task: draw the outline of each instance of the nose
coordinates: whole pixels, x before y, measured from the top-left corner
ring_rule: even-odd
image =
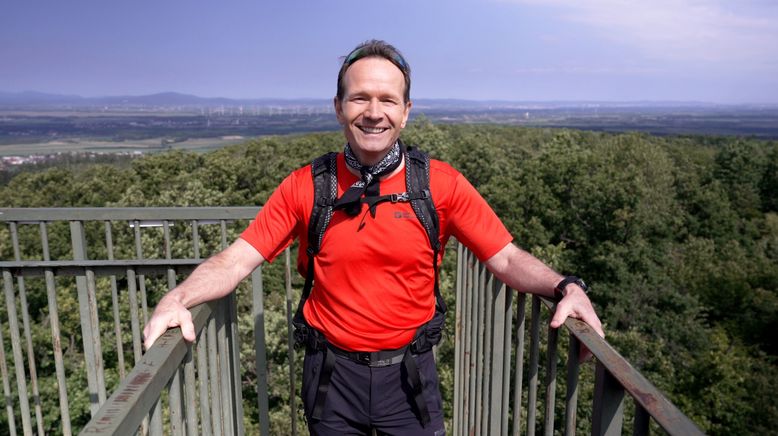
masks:
[[[371,99],[368,104],[366,108],[365,107],[364,117],[372,119],[377,119],[381,118],[381,113],[380,102],[376,99]]]

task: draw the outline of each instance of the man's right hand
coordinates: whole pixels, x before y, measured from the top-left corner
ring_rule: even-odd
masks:
[[[151,347],[158,337],[165,333],[168,328],[180,327],[184,339],[192,343],[195,339],[195,332],[193,323],[191,313],[176,297],[175,292],[170,292],[162,298],[156,307],[151,317],[143,330],[144,346],[147,350]]]
[[[264,261],[262,255],[247,242],[240,238],[226,249],[209,258],[194,270],[190,276],[177,287],[169,292],[160,300],[147,324],[143,329],[144,347],[148,350],[156,340],[169,328],[180,327],[185,340],[193,342],[196,338],[191,312],[187,308],[207,301],[211,301],[222,297],[231,292],[238,284],[244,278]]]

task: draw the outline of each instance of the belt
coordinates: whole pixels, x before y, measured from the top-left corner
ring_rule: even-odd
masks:
[[[401,363],[405,354],[406,350],[408,346],[393,350],[384,350],[373,352],[354,352],[344,350],[327,343],[326,347],[337,355],[348,359],[357,363],[373,367],[383,367]]]

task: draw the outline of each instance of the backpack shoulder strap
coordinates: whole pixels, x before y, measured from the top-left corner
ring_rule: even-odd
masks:
[[[440,250],[439,229],[439,219],[434,204],[430,190],[430,159],[428,154],[414,147],[409,146],[407,152],[406,189],[411,193],[418,193],[421,195],[412,195],[410,202],[412,207],[417,217],[424,227],[429,239],[431,248],[436,251]]]
[[[306,278],[301,297],[295,314],[293,318],[293,323],[296,327],[295,334],[296,341],[298,345],[305,343],[309,332],[302,311],[306,301],[312,289],[314,273],[314,257],[320,250],[324,233],[332,218],[334,202],[337,196],[337,153],[330,152],[315,159],[311,164],[314,193],[314,198],[311,216],[308,228],[308,246],[307,250],[308,264]]]
[[[439,235],[440,231],[439,219],[430,190],[430,158],[428,154],[410,145],[407,149],[406,188],[410,194],[410,200],[411,206],[426,232],[433,252],[432,263],[434,271],[434,289],[436,300],[436,312],[444,314],[447,309],[445,302],[441,295],[439,283],[439,269],[437,263],[438,257],[441,247]]]
[[[308,228],[308,256],[317,254],[321,248],[321,244],[324,234],[333,214],[333,205],[337,196],[337,153],[331,152],[319,157],[312,162],[312,173],[314,192],[314,198],[311,216]]]

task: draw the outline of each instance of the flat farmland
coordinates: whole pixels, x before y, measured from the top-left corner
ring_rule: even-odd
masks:
[[[72,138],[26,143],[18,143],[0,144],[0,156],[23,156],[36,154],[43,155],[62,153],[78,153],[82,152],[101,153],[129,153],[138,152],[145,153],[165,151],[172,149],[179,149],[204,152],[247,141],[245,137],[237,135],[209,138],[188,138],[184,139],[154,138],[117,141],[82,138]]]
[[[0,156],[21,156],[78,153],[107,153],[111,154],[150,153],[178,149],[194,151],[210,151],[261,136],[333,131],[340,129],[334,113],[318,104],[310,106],[267,107],[261,108],[228,107],[178,110],[164,107],[132,108],[113,107],[104,109],[58,110],[47,108],[16,110],[0,110]],[[611,132],[637,131],[657,135],[689,135],[738,136],[765,139],[778,139],[778,106],[741,106],[695,105],[677,106],[582,104],[573,105],[555,104],[463,103],[439,101],[421,102],[413,107],[412,120],[421,115],[434,123],[499,124],[546,128],[566,128]]]

